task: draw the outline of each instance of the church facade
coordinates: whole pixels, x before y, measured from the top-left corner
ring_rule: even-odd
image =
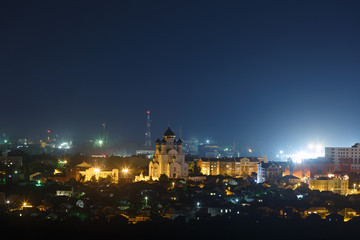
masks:
[[[188,178],[188,165],[185,161],[185,156],[182,150],[182,141],[179,137],[178,141],[174,138],[176,137],[173,131],[169,127],[163,135],[163,140],[157,139],[155,152],[152,159],[149,164],[149,177],[155,180],[159,179],[160,175],[164,174],[170,178]]]

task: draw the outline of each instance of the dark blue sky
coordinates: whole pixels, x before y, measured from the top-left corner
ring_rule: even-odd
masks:
[[[242,148],[249,146],[262,152],[319,141],[327,145],[349,145],[359,140],[360,64],[360,3],[356,1],[338,1],[10,1],[1,3],[0,16],[0,56],[1,104],[0,131],[13,135],[35,135],[50,129],[61,134],[92,136],[98,133],[104,120],[107,124],[111,138],[144,139],[145,111],[150,108],[152,115],[153,140],[167,129],[168,122],[175,129],[182,125],[184,138],[194,137],[214,139],[221,143],[232,143],[234,138]]]

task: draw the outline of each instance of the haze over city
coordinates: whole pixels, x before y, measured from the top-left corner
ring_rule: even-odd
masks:
[[[358,234],[360,219],[360,112],[357,108],[360,98],[360,2],[351,0],[302,0],[200,1],[89,0],[27,1],[1,1],[0,6],[0,221],[3,235],[24,239],[32,235],[40,239],[52,237],[66,239],[102,239],[128,237],[135,239],[268,239],[279,238],[309,240],[314,239],[350,239]]]
[[[17,2],[9,1],[2,3],[1,14],[2,31],[0,41],[0,78],[2,84],[0,130],[10,136],[28,137],[42,135],[48,128],[60,135],[92,138],[101,131],[101,124],[106,121],[110,140],[125,139],[129,141],[142,142],[144,138],[146,111],[151,109],[153,141],[163,133],[169,124],[174,130],[182,128],[183,138],[211,139],[221,144],[231,144],[235,141],[240,149],[252,148],[263,155],[287,149],[297,151],[313,142],[328,146],[347,146],[359,141],[358,121],[360,114],[355,105],[359,100],[359,50],[360,32],[359,3],[355,1],[228,1],[224,3],[213,1],[174,1],[105,1]]]

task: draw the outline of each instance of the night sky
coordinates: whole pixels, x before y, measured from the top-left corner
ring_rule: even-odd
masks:
[[[360,1],[282,1],[2,1],[0,8],[0,77],[1,83],[0,132],[20,136],[39,135],[49,129],[62,135],[75,136],[94,136],[101,130],[101,123],[106,122],[111,139],[144,139],[146,110],[151,110],[153,141],[165,131],[169,123],[176,132],[182,126],[183,138],[211,139],[221,144],[232,144],[235,139],[239,147],[251,147],[261,154],[289,147],[302,147],[311,141],[320,142],[328,146],[348,146],[360,140],[360,109]]]

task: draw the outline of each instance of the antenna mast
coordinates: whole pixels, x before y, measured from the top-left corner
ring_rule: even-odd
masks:
[[[146,111],[147,117],[146,125],[145,140],[145,149],[151,149],[151,134],[150,121],[151,123],[150,115],[150,111],[148,111],[150,110]]]

